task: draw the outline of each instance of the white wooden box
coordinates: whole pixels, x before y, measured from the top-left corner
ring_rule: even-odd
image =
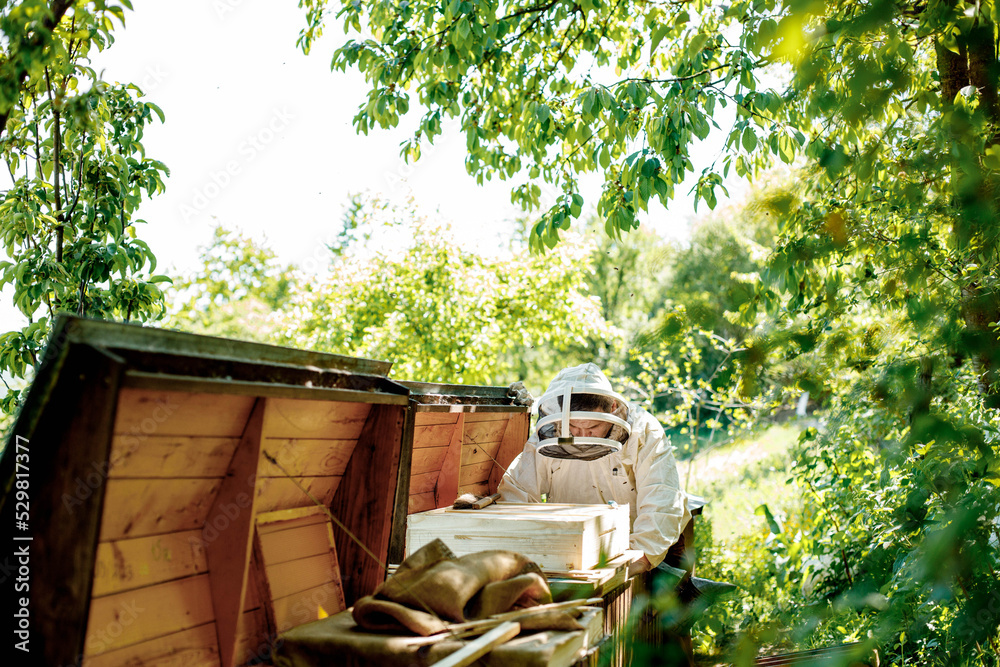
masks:
[[[458,556],[486,550],[503,549],[523,554],[548,571],[586,570],[597,566],[604,556],[604,561],[614,558],[629,548],[629,506],[538,503],[498,503],[479,510],[438,509],[409,515],[407,519],[406,550],[407,556],[438,537]]]

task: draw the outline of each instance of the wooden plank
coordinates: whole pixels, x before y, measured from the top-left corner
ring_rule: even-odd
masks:
[[[312,556],[330,551],[329,531],[327,523],[319,523],[266,534],[259,534],[263,561],[269,564],[275,564],[303,557]]]
[[[110,541],[125,538],[168,533],[202,528],[220,485],[221,479],[113,479],[107,481],[107,495],[100,533],[100,541]]]
[[[116,435],[112,441],[109,477],[116,478],[220,477],[225,474],[239,438],[220,437],[168,436],[148,436]]]
[[[459,482],[461,486],[465,486],[482,483],[488,486],[489,476],[494,465],[492,461],[477,463],[461,467]]]
[[[269,589],[273,598],[280,598],[332,582],[339,583],[340,579],[338,568],[331,552],[328,550],[322,554],[293,560],[278,564],[266,564],[266,574],[269,584]]]
[[[256,478],[261,446],[262,434],[270,417],[266,399],[259,399],[254,407],[207,520],[209,525],[218,527],[222,539],[206,540],[212,597],[219,643],[220,663],[222,667],[236,667],[237,630],[246,599],[248,572],[251,558],[256,494]],[[226,529],[219,527],[222,519],[229,519]]]
[[[425,426],[415,426],[414,431],[414,451],[426,447],[440,447],[449,445],[458,422],[448,424],[441,424]]]
[[[410,486],[414,453],[413,445],[416,411],[416,402],[410,398],[403,423],[395,496],[393,500],[392,519],[387,557],[387,562],[400,562],[403,558],[405,551],[405,541],[406,519],[409,504]]]
[[[411,475],[440,471],[448,449],[447,445],[440,447],[428,447],[414,450],[412,459],[411,470]]]
[[[518,622],[508,621],[501,624],[474,640],[466,643],[463,647],[442,660],[434,663],[435,667],[467,667],[500,645],[505,643],[519,634],[521,627]]]
[[[264,438],[292,438],[315,439],[356,440],[360,434],[372,405],[365,403],[339,402],[315,400],[301,400],[276,398],[267,400],[274,414],[269,416],[268,429],[264,434]]]
[[[267,438],[263,444],[263,450],[277,460],[285,472],[280,469],[262,456],[259,475],[285,477],[286,473],[295,476],[342,476],[357,440],[286,439]]]
[[[501,443],[499,440],[495,442],[476,444],[464,444],[462,448],[462,455],[461,464],[464,466],[477,463],[488,462],[492,465]]]
[[[409,490],[411,495],[417,495],[425,493],[434,493],[440,475],[440,471],[432,472],[414,475],[411,477]]]
[[[504,473],[516,457],[522,452],[529,435],[529,423],[530,415],[526,412],[511,417],[505,430],[499,447],[495,455],[495,464],[490,473],[489,486],[491,493],[496,491]]]
[[[481,496],[484,495],[489,495],[491,492],[488,482],[481,482],[479,483],[473,483],[460,485],[457,490],[457,495],[461,495],[466,493],[470,493]]]
[[[489,407],[478,406],[478,410],[466,414],[466,423],[493,421],[506,421],[513,413],[505,411],[499,412],[490,411]]]
[[[465,414],[459,416],[451,436],[448,449],[434,490],[436,506],[440,507],[452,504],[458,495],[459,475],[461,464],[462,444],[465,428]]]
[[[219,659],[215,623],[208,623],[202,625],[127,647],[105,653],[101,655],[84,658],[82,667],[119,667],[123,665],[139,667],[146,665],[155,665],[159,667],[218,667]]]
[[[144,389],[124,388],[120,394],[114,432],[125,437],[126,444],[131,444],[130,437],[142,441],[143,437],[174,435],[240,437],[255,401],[254,397],[203,393],[189,393]]]
[[[323,585],[280,598],[274,601],[274,612],[277,632],[281,633],[295,626],[316,620],[320,617],[320,607],[328,616],[345,609],[343,592],[338,584],[332,582]]]
[[[214,620],[209,575],[205,574],[95,599],[91,602],[84,654],[88,656],[102,654],[115,649],[136,644],[208,623]]]
[[[162,535],[100,543],[97,549],[92,595],[96,597],[156,584],[209,571],[205,550],[200,547],[200,531],[192,530]]]
[[[454,424],[457,420],[459,412],[427,412],[419,411],[415,413],[414,421],[415,426],[423,426],[437,424]]]
[[[39,374],[50,381],[31,388],[25,410],[29,415],[20,417],[11,432],[3,457],[3,484],[7,494],[0,513],[8,540],[11,568],[7,585],[13,593],[17,559],[12,553],[30,546],[31,588],[31,658],[40,664],[59,665],[75,664],[84,647],[85,630],[100,524],[107,486],[104,475],[110,451],[111,432],[119,383],[123,372],[122,361],[92,347],[54,338],[49,344]],[[27,502],[15,487],[15,475],[27,471],[15,468],[15,460],[31,469]],[[30,500],[29,533],[15,530],[15,514],[21,514]],[[56,376],[46,368],[62,355],[63,360]],[[26,537],[34,541],[17,541]]]
[[[257,531],[263,534],[288,529],[300,525],[325,522],[329,520],[322,506],[309,506],[269,512],[256,512]]]
[[[508,420],[496,421],[474,422],[466,425],[463,442],[474,444],[492,442],[497,442],[502,440],[503,433],[508,423]]]
[[[237,636],[236,664],[240,665],[255,664],[271,664],[272,639],[273,635],[268,626],[265,614],[263,609],[244,612],[240,618]]]
[[[410,495],[408,505],[408,514],[410,514],[427,511],[436,508],[434,493],[424,493],[422,494]],[[403,558],[398,558],[400,563]]]
[[[291,478],[280,477],[262,477],[257,479],[257,511],[266,512],[314,505],[314,503]],[[304,487],[316,498],[325,504],[330,501],[341,482],[342,478],[335,476],[325,477],[296,477],[295,480]]]
[[[353,604],[358,598],[371,593],[385,578],[385,567],[393,518],[395,496],[400,470],[399,465],[405,408],[387,405],[373,406],[341,483],[335,493],[330,507],[333,514],[343,523],[347,530],[335,526],[336,549],[344,582],[344,593],[348,604]],[[355,538],[376,555],[375,560],[355,544]]]

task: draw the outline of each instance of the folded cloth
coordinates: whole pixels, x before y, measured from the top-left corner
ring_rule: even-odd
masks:
[[[462,622],[484,618],[492,615],[551,602],[551,593],[538,565],[516,552],[494,550],[456,557],[439,538],[418,550],[403,562],[394,575],[388,578],[372,595],[359,599],[352,610],[353,618],[360,628],[372,630],[406,630],[425,636],[446,630],[446,621]],[[551,621],[564,627],[575,622],[567,617]]]

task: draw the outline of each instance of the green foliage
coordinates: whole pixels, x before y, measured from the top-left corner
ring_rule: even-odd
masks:
[[[61,311],[102,318],[155,319],[163,312],[162,294],[157,284],[170,279],[153,273],[157,261],[147,245],[136,236],[134,215],[142,199],[163,191],[164,164],[146,157],[142,142],[145,125],[164,115],[156,105],[142,100],[142,92],[136,86],[104,83],[88,64],[90,54],[111,44],[114,19],[122,20],[131,3],[7,2],[0,13],[0,27],[4,34],[0,76],[0,150],[12,182],[0,201],[0,235],[9,261],[0,262],[0,286],[12,285],[14,304],[30,323],[21,330],[0,335],[0,373],[17,378],[31,377],[55,314]],[[19,393],[10,390],[1,405],[6,413],[15,411]]]
[[[216,227],[211,242],[200,250],[202,265],[199,270],[174,283],[175,290],[167,296],[172,307],[163,326],[211,335],[264,342],[275,335],[272,313],[286,303],[294,286],[295,277],[294,268],[282,266],[271,249],[242,234]]]
[[[531,256],[524,250],[507,258],[487,258],[460,249],[452,243],[447,228],[374,200],[361,200],[352,207],[344,229],[360,231],[362,238],[409,238],[404,247],[357,246],[335,255],[329,275],[297,292],[290,306],[280,314],[279,341],[289,345],[393,361],[395,377],[435,382],[506,383],[518,377],[539,388],[556,371],[598,340],[616,336],[615,330],[602,319],[598,301],[586,293],[584,260],[593,248],[585,243],[569,244],[547,257]],[[393,233],[386,237],[386,225]]]

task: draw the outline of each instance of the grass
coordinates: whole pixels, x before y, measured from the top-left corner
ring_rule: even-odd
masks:
[[[755,514],[758,507],[765,503],[776,517],[783,515],[788,508],[801,502],[799,490],[794,484],[785,483],[790,477],[791,456],[789,451],[806,424],[796,421],[775,425],[714,449],[704,450],[686,461],[678,461],[682,484],[689,493],[705,497],[709,502],[705,509],[705,515],[710,517],[714,541],[726,544],[754,530],[767,530],[764,517]]]

